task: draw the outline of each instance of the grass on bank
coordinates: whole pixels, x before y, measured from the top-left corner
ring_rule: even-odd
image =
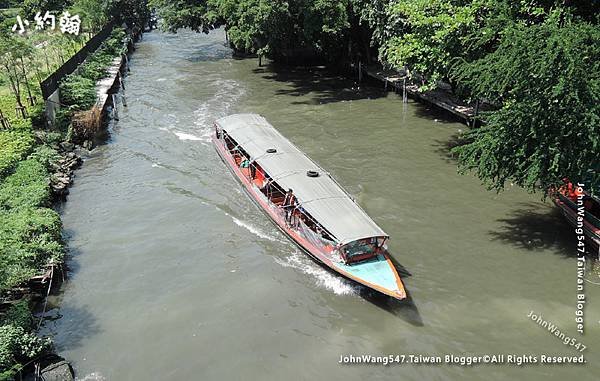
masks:
[[[49,185],[50,174],[49,168],[59,155],[55,150],[46,146],[39,146],[24,160],[18,163],[13,172],[0,183],[0,295],[26,281],[40,272],[50,262],[60,263],[64,254],[64,246],[61,235],[62,226],[59,214],[49,207],[51,196]],[[32,332],[31,315],[28,299],[24,299],[11,307],[0,319],[0,380],[9,380],[15,378],[22,365],[49,346],[51,342],[39,338]]]

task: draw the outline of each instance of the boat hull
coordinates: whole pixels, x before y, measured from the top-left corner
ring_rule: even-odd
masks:
[[[565,196],[557,196],[553,201],[559,208],[567,220],[573,227],[577,228],[578,223],[577,221],[578,217],[575,204],[566,200]],[[594,225],[586,218],[583,219],[583,233],[591,244],[591,247],[594,252],[600,254],[600,227]]]
[[[220,141],[213,135],[212,140],[215,148],[220,157],[234,176],[241,184],[254,203],[262,209],[276,226],[304,252],[321,265],[344,277],[385,295],[401,300],[406,298],[406,292],[403,284],[387,252],[379,255],[375,260],[353,265],[346,265],[335,262],[330,259],[328,253],[314,245],[294,230],[287,226],[283,212],[270,206],[256,186],[241,172],[234,160]],[[384,285],[374,283],[373,279],[378,279],[371,272],[359,271],[364,269],[363,264],[370,264],[371,268],[374,263],[378,263],[377,269],[386,275],[380,276],[386,279]],[[360,275],[364,272],[368,277]]]

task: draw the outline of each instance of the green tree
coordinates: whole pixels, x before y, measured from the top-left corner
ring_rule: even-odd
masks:
[[[386,35],[381,33],[377,36],[380,40],[380,58],[386,63],[398,69],[407,68],[411,76],[420,80],[422,89],[435,88],[439,80],[450,81],[450,73],[453,61],[458,57],[464,57],[468,50],[464,46],[464,39],[474,30],[478,27],[478,15],[485,11],[490,0],[478,0],[474,1],[460,0],[399,0],[389,3],[385,19],[392,20],[393,26]]]
[[[513,24],[505,28],[502,38],[496,50],[477,60],[459,65],[456,72],[457,80],[469,87],[475,96],[488,99],[502,107],[486,115],[487,125],[468,134],[469,143],[455,149],[458,154],[460,168],[464,171],[473,170],[490,188],[501,190],[508,180],[531,191],[541,190],[545,195],[551,187],[559,184],[564,177],[577,181],[586,181],[589,187],[598,189],[600,182],[600,71],[600,31],[596,25],[581,21],[574,21],[566,12],[556,11],[547,21],[537,25]]]
[[[111,6],[111,0],[75,0],[73,4],[72,11],[73,14],[79,14],[82,22],[83,29],[92,33],[96,33],[102,29],[107,23],[109,19],[109,13]]]
[[[26,115],[25,109],[21,97],[21,86],[23,82],[22,73],[22,60],[24,56],[30,53],[30,48],[25,39],[17,37],[7,32],[1,31],[0,34],[0,65],[4,70],[9,82],[11,90],[14,95],[19,115],[24,118]]]
[[[207,1],[201,0],[150,0],[148,4],[157,11],[157,15],[162,21],[162,27],[166,30],[174,32],[181,28],[189,28],[198,32],[208,32],[210,28],[212,20],[207,17]]]
[[[24,13],[20,16],[25,16],[28,20],[32,20],[34,16],[39,11],[43,16],[46,11],[54,11],[58,12],[72,5],[72,0],[23,0],[21,7]]]
[[[308,49],[334,62],[346,49],[352,9],[349,0],[342,1],[332,0],[297,0],[285,2],[274,2],[263,0],[214,0],[202,1],[180,0],[173,1],[165,0],[151,0],[150,5],[154,7],[163,22],[163,28],[174,32],[181,28],[190,28],[196,31],[208,32],[212,28],[224,24],[231,44],[236,50],[243,52],[265,54],[277,59],[286,57],[290,53]]]
[[[148,0],[110,0],[109,13],[113,19],[120,23],[125,22],[130,28],[134,27],[143,28],[150,17],[150,10],[148,4]]]

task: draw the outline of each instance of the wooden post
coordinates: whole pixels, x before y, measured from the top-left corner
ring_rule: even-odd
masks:
[[[477,118],[479,110],[480,102],[478,98],[476,101],[474,114],[473,127],[476,127],[477,122]]]
[[[28,94],[28,100],[30,104],[32,107],[35,103],[35,97],[32,95],[31,90],[29,86],[29,82],[27,76],[23,57],[20,57],[21,67],[23,76],[25,80],[25,83]]]
[[[407,103],[407,99],[406,84],[406,77],[404,77],[403,80],[403,94],[402,99],[403,103]]]
[[[362,79],[362,64],[359,60],[358,69],[358,80],[359,84],[361,83]]]
[[[113,113],[113,117],[115,120],[119,120],[118,115],[117,104],[116,99],[116,95],[114,94],[112,94],[112,99]]]
[[[18,106],[18,104],[15,108],[16,115],[17,117],[21,116],[23,119],[27,118],[27,112],[25,107],[23,106]]]
[[[125,87],[122,81],[121,77],[119,77],[119,79],[121,83],[122,87],[121,100],[124,107],[127,107],[127,104],[125,94]]]
[[[10,124],[9,120],[6,118],[4,116],[1,110],[0,111],[0,123],[4,129],[8,129],[11,127]]]
[[[258,56],[258,66],[261,67],[262,67],[262,56],[260,53]]]
[[[387,91],[388,83],[388,79],[386,78],[388,77],[384,78],[384,91]]]

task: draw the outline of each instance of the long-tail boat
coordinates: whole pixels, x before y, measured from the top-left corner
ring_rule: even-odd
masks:
[[[331,176],[274,128],[264,117],[256,114],[235,114],[217,120],[214,125],[215,129],[212,139],[219,155],[253,200],[268,215],[275,225],[316,261],[343,276],[381,293],[397,299],[406,299],[405,289],[387,249],[388,236]]]
[[[569,223],[576,228],[581,227],[594,253],[600,254],[600,200],[587,192],[579,192],[576,186],[567,180],[565,180],[565,185],[555,191],[553,201],[559,207]],[[578,226],[578,218],[582,218],[580,222],[581,226]]]

